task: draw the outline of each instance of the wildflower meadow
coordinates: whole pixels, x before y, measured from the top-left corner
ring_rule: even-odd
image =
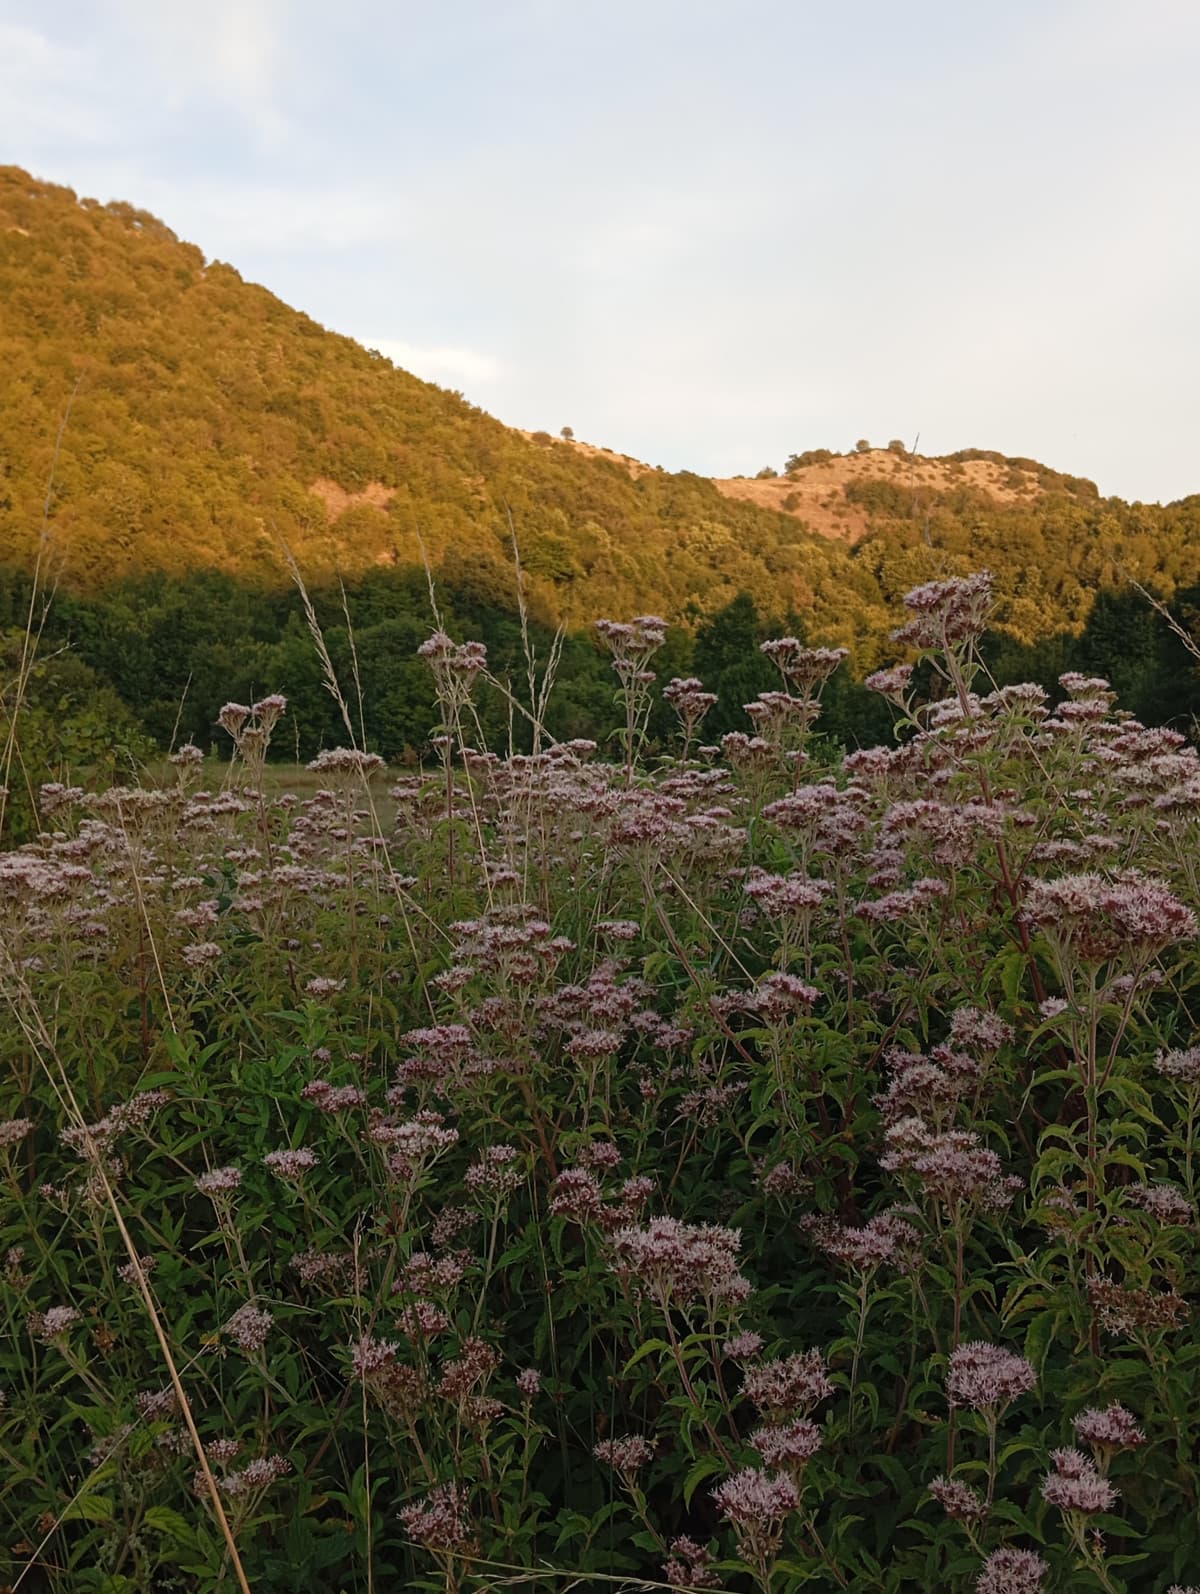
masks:
[[[977,658],[992,586],[984,574],[911,592],[895,665],[869,678],[896,714],[892,745],[844,753],[820,735],[820,693],[844,654],[785,637],[764,645],[780,683],[748,706],[751,730],[705,744],[705,684],[655,678],[667,626],[654,615],[598,626],[615,671],[612,742],[554,742],[542,730],[554,653],[517,685],[492,678],[485,648],[435,632],[422,648],[442,708],[431,765],[396,778],[345,716],[347,746],[319,755],[298,794],[281,793],[268,755],[287,720],[283,695],[223,709],[227,768],[184,745],[162,778],[100,791],[44,786],[37,839],[0,855],[0,1586],[41,1594],[255,1591],[689,1590],[1195,1593],[1200,1581],[1200,1339],[1197,1335],[1197,1117],[1200,1110],[1200,756],[1181,733],[1135,722],[1100,678],[994,689]],[[505,693],[515,729],[508,755],[485,751],[474,709],[482,690]],[[645,723],[661,692],[680,721],[673,745],[650,745]]]

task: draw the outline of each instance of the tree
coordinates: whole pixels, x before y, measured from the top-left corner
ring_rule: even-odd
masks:
[[[790,455],[785,463],[785,473],[790,475],[808,466],[830,462],[835,457],[832,450],[825,448],[815,448]]]
[[[758,650],[766,635],[755,601],[749,593],[742,592],[701,626],[697,632],[693,657],[693,671],[703,681],[706,688],[717,693],[720,700],[705,720],[704,734],[715,739],[731,730],[747,731],[750,727],[742,705],[751,701],[761,692],[778,686],[779,678],[774,666]]]

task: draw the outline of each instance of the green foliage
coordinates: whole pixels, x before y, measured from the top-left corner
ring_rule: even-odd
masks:
[[[836,456],[834,452],[826,448],[818,448],[795,453],[789,456],[785,464],[785,474],[791,475],[809,466],[822,464],[832,461]]]
[[[891,480],[870,478],[858,478],[844,483],[843,492],[847,501],[864,507],[873,515],[895,518],[902,518],[913,513],[915,496],[912,490]]]
[[[1135,733],[1087,679],[1045,713],[1034,691],[971,701],[982,681],[976,630],[921,648],[933,699],[899,721],[900,743],[849,763],[812,737],[802,767],[769,721],[754,755],[675,757],[669,731],[630,769],[563,747],[540,759],[479,759],[457,737],[489,714],[483,678],[447,643],[432,713],[456,731],[435,777],[399,781],[347,753],[282,797],[246,739],[224,772],[179,760],[159,787],[44,794],[37,840],[0,856],[0,1520],[0,1578],[52,1594],[218,1594],[234,1585],[231,1553],[208,1496],[129,1254],[141,1262],[251,1589],[446,1589],[669,1582],[786,1594],[971,1588],[993,1551],[1037,1547],[1057,1588],[1140,1594],[1195,1575],[1200,1418],[1196,1131],[1200,1108],[1195,852],[1200,759],[1169,734]],[[739,685],[753,659],[787,675],[791,713],[830,712],[857,689],[796,637],[761,655],[762,617],[747,594],[688,636],[647,621],[610,632],[627,696],[692,661]],[[375,572],[350,592],[362,669],[420,636],[396,572]],[[1019,1375],[1003,1395],[951,1381],[991,1348]],[[930,1491],[942,1474],[979,1495],[978,1521],[960,1522]],[[1048,1477],[1093,1483],[1086,1523],[1052,1500]],[[1087,1437],[1096,1410],[1124,1405],[1122,1444]],[[349,643],[329,593],[320,599],[340,669]]]
[[[0,832],[9,840],[25,840],[36,824],[36,795],[42,784],[49,781],[105,786],[120,778],[135,778],[143,761],[154,754],[154,743],[144,724],[95,669],[71,652],[52,649],[33,654],[32,667],[22,668],[27,651],[24,631],[0,632],[0,751],[13,747]],[[6,771],[0,766],[0,784],[4,784]]]

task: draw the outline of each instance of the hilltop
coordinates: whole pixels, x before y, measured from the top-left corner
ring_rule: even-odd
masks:
[[[919,519],[924,507],[966,489],[994,509],[1033,507],[1053,496],[1094,503],[1100,496],[1094,482],[1056,471],[1031,459],[1004,456],[994,451],[970,448],[948,456],[930,457],[909,451],[900,443],[890,443],[886,449],[861,446],[843,455],[826,448],[811,449],[790,459],[782,474],[769,468],[754,477],[713,478],[713,485],[726,497],[788,514],[823,537],[853,545],[869,533],[879,517]],[[654,468],[632,456],[570,436],[563,439],[571,450],[584,457],[614,460],[636,480]],[[553,443],[547,433],[523,432],[522,436]]]
[[[826,449],[811,450],[790,462],[782,475],[718,479],[715,484],[724,495],[793,515],[819,534],[853,544],[868,534],[879,515],[919,520],[926,508],[964,489],[994,509],[1036,508],[1049,498],[1062,497],[1083,503],[1097,501],[1100,493],[1092,482],[1049,469],[1033,460],[1006,457],[994,452],[974,449],[944,457],[925,457],[893,444],[885,449],[866,447],[841,455]]]

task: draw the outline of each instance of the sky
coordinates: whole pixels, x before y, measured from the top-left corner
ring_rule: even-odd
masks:
[[[558,430],[668,468],[747,475],[803,449],[900,440],[932,455],[975,446],[1036,458],[1124,498],[1166,502],[1200,489],[1200,7],[1194,0],[719,0],[337,0],[0,0],[0,159],[99,200],[127,199],[306,313],[517,426]]]

